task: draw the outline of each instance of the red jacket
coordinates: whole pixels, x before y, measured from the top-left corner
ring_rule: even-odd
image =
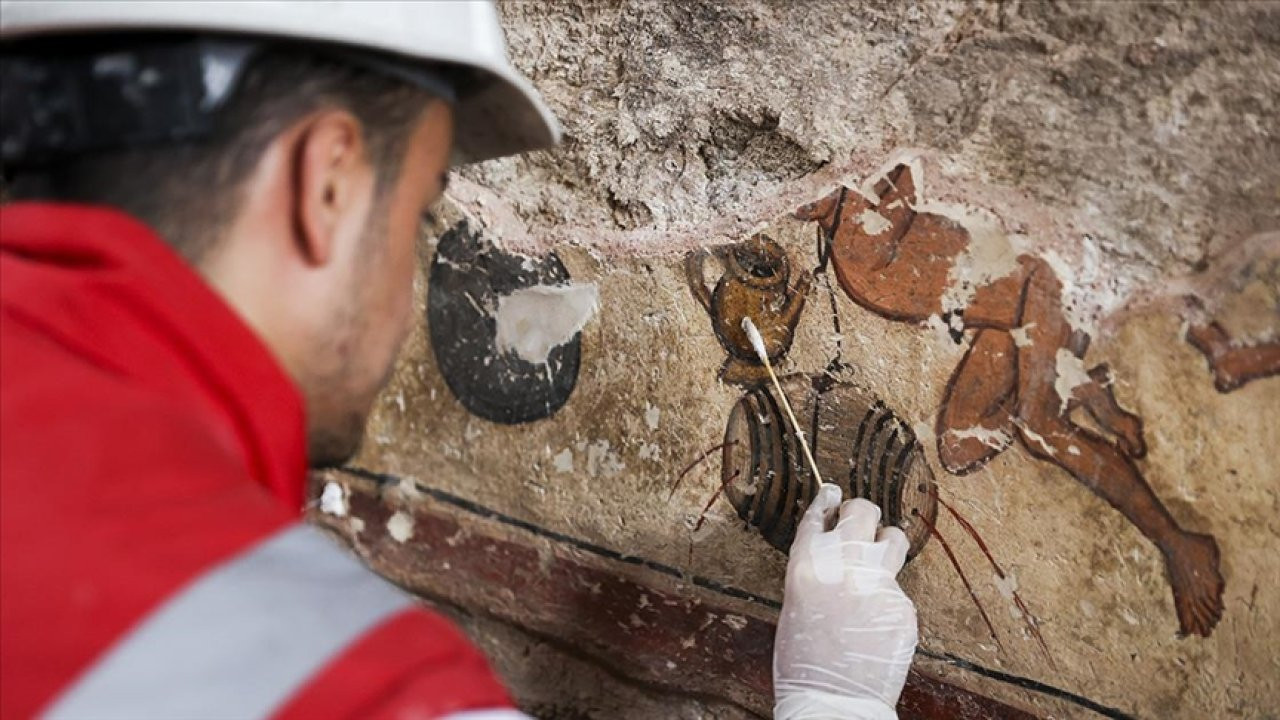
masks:
[[[176,254],[143,225],[111,209],[15,203],[0,211],[0,717],[23,718],[39,712],[50,717],[437,717],[468,709],[510,707],[507,695],[481,655],[452,627],[373,575],[317,531],[299,523],[306,470],[303,399],[264,345]]]

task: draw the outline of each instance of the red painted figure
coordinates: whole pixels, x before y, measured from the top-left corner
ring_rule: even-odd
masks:
[[[945,468],[956,475],[974,471],[1018,439],[1032,456],[1058,465],[1118,510],[1162,551],[1182,632],[1208,636],[1221,615],[1223,581],[1219,572],[1219,552],[1213,537],[1183,530],[1144,480],[1135,462],[1146,454],[1141,420],[1115,403],[1106,366],[1096,366],[1074,384],[1067,399],[1058,394],[1060,353],[1082,360],[1090,337],[1072,328],[1063,310],[1063,285],[1047,262],[1033,255],[1020,255],[1012,272],[977,288],[963,309],[943,308],[943,300],[956,259],[970,246],[967,230],[945,216],[916,210],[921,202],[910,167],[899,164],[874,186],[875,200],[843,187],[795,212],[798,219],[817,222],[831,243],[831,261],[839,283],[856,303],[888,319],[918,323],[960,310],[964,328],[975,330],[968,350],[951,377],[937,420],[938,455]],[[1110,438],[1072,422],[1070,412],[1082,406]],[[886,221],[875,233],[862,222],[869,211]]]

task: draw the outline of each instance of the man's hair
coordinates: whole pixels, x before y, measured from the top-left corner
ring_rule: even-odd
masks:
[[[280,133],[307,114],[323,108],[335,107],[350,111],[363,125],[365,147],[376,172],[377,192],[380,199],[398,177],[404,148],[432,95],[409,83],[295,46],[284,45],[265,48],[246,69],[234,94],[214,118],[214,129],[209,138],[80,155],[49,169],[38,195],[45,199],[114,206],[145,222],[190,262],[196,265],[216,243],[241,204],[248,179],[268,145]]]

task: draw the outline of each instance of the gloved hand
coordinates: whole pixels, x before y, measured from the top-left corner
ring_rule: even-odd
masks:
[[[895,719],[894,709],[908,673],[917,640],[916,609],[897,584],[896,575],[904,563],[909,545],[905,534],[897,527],[879,528],[880,508],[861,498],[840,504],[841,492],[838,486],[825,483],[802,519],[792,546],[787,570],[784,601],[777,630],[774,659],[775,720]],[[839,517],[834,530],[826,531],[826,519],[839,504]]]

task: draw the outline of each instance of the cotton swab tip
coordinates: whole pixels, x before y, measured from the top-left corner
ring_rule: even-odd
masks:
[[[762,361],[768,363],[768,354],[765,348],[764,342],[758,330],[755,326],[750,317],[744,316],[741,323],[742,328],[746,333],[753,348]]]

